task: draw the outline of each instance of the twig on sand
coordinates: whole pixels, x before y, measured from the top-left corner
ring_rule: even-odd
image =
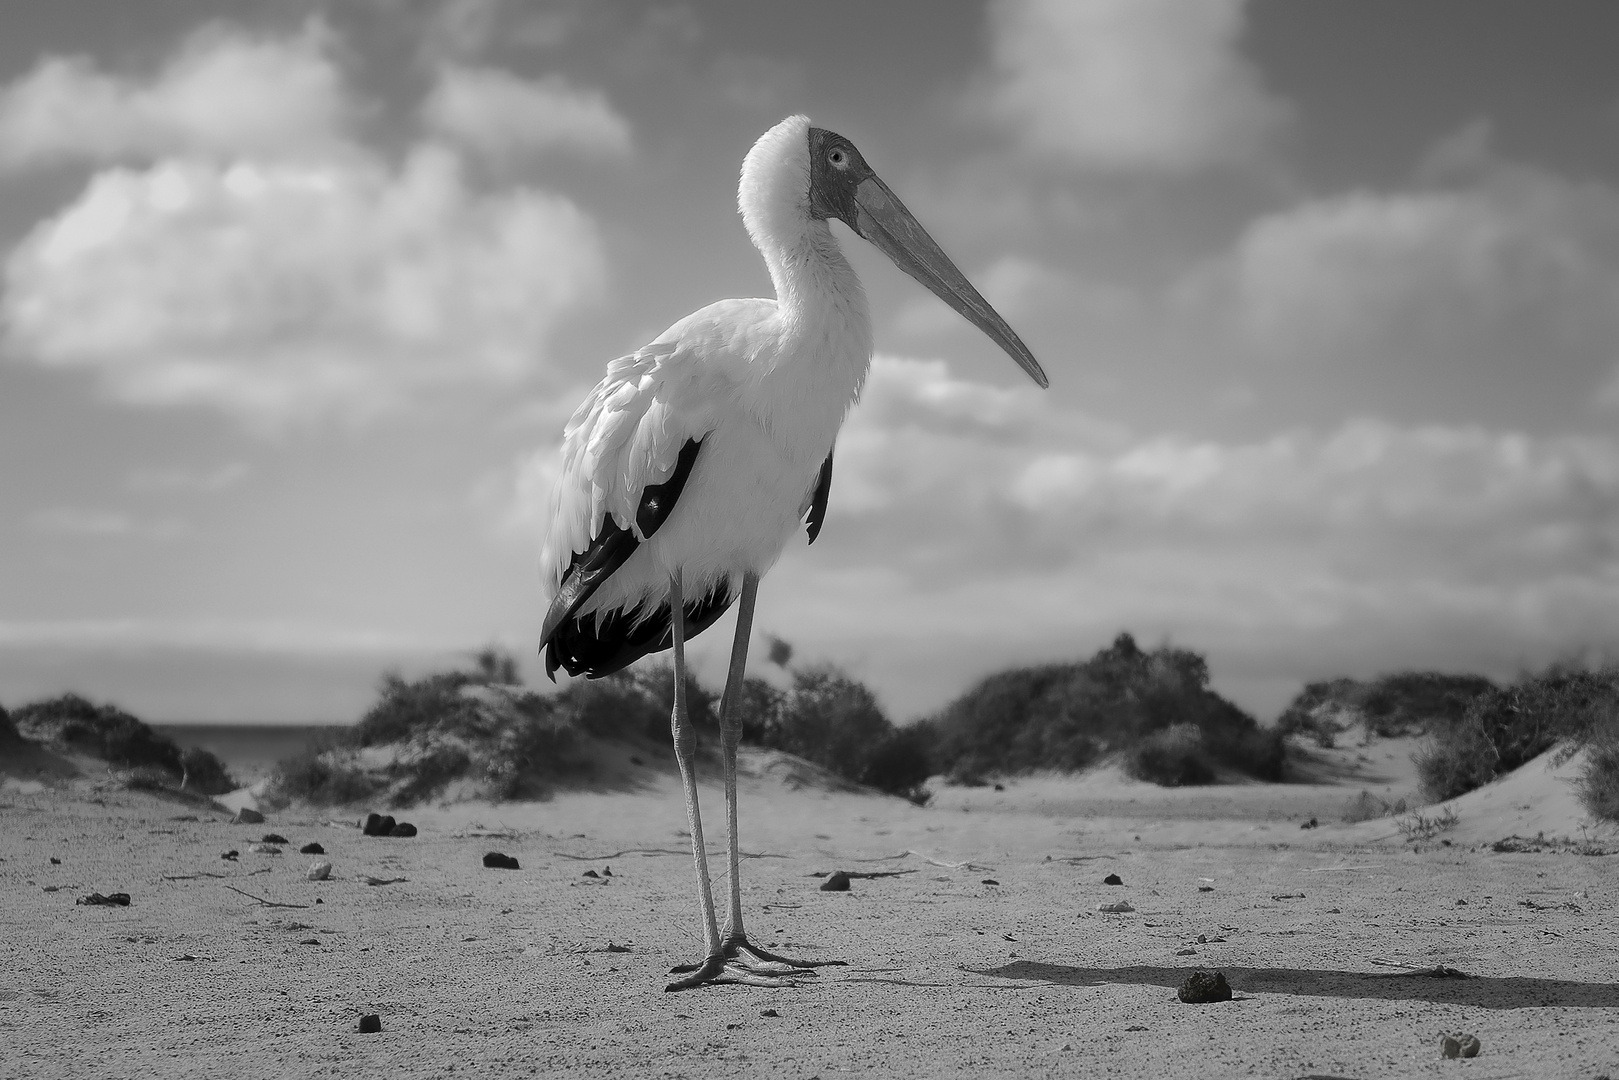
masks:
[[[192,880],[203,877],[216,878],[226,878],[232,876],[230,875],[208,872],[199,872],[197,873],[182,875],[162,875],[162,879],[170,881],[188,880]]]
[[[1368,864],[1357,866],[1333,866],[1302,869],[1298,872],[1305,873],[1328,872],[1350,872],[1381,868],[1384,864]]]
[[[906,875],[920,872],[915,869],[909,869],[900,871],[874,872],[839,871],[849,878],[871,879]],[[815,877],[827,877],[832,871],[816,871],[804,876]]]
[[[224,885],[223,887],[247,897],[265,906],[279,908],[306,908],[311,905],[277,902],[262,898],[229,885]]]

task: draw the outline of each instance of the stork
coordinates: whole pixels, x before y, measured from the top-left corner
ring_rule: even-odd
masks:
[[[549,600],[539,640],[547,672],[603,677],[651,653],[673,648],[675,692],[671,724],[693,849],[706,950],[702,962],[674,968],[670,991],[717,983],[783,986],[830,962],[779,957],[748,942],[740,898],[736,763],[742,723],[737,715],[758,585],[802,523],[812,544],[824,523],[832,474],[834,440],[867,375],[873,346],[867,300],[828,223],[836,217],[988,335],[1042,387],[1049,380],[1029,350],[935,243],[849,140],[799,116],[789,117],[764,134],[745,156],[737,201],[747,232],[767,264],[777,298],[723,300],[683,318],[645,347],[615,360],[564,428],[561,475],[553,493],[550,528],[541,554]],[[723,932],[717,922],[693,768],[694,736],[686,701],[686,642],[716,621],[735,602],[738,615],[720,716],[728,838],[729,908]]]

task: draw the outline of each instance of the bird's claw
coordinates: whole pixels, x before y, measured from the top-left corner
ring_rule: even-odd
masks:
[[[730,942],[699,964],[681,965],[671,969],[671,974],[685,975],[665,986],[666,992],[674,992],[708,984],[738,984],[778,988],[799,985],[798,980],[815,977],[819,966],[844,965],[844,961],[806,961],[789,958],[757,948],[744,940]]]

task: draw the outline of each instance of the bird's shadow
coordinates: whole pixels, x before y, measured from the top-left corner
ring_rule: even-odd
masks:
[[[1237,993],[1281,993],[1305,996],[1392,1000],[1415,1000],[1498,1009],[1557,1006],[1592,1008],[1619,1008],[1619,983],[1589,983],[1567,980],[1525,977],[1436,977],[1423,973],[1376,974],[1313,969],[1220,967]],[[968,970],[982,976],[1051,985],[1094,986],[1113,984],[1156,985],[1175,989],[1197,968],[1142,965],[1111,968],[1090,968],[1021,960],[993,968]]]

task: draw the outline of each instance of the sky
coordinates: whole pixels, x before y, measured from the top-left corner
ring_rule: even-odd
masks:
[[[1086,657],[1122,631],[1204,653],[1217,690],[1268,720],[1309,680],[1411,669],[1477,672],[1501,679],[1555,660],[1619,656],[1619,64],[1619,8],[1600,0],[1530,5],[1489,0],[1020,0],[786,4],[364,0],[64,0],[12,10],[0,43],[0,705],[72,690],[161,722],[340,722],[364,712],[382,672],[440,669],[491,643],[513,651],[537,682],[538,560],[562,424],[607,364],[713,299],[769,294],[770,281],[735,212],[736,172],[755,138],[793,112],[849,137],[1031,347],[1052,379],[1040,392],[990,342],[840,225],[835,227],[872,300],[877,353],[865,393],[841,432],[826,528],[813,548],[795,540],[760,588],[755,663],[769,634],[868,683],[897,721],[927,714],[996,669]],[[731,637],[729,618],[692,643],[698,671],[717,684]]]

